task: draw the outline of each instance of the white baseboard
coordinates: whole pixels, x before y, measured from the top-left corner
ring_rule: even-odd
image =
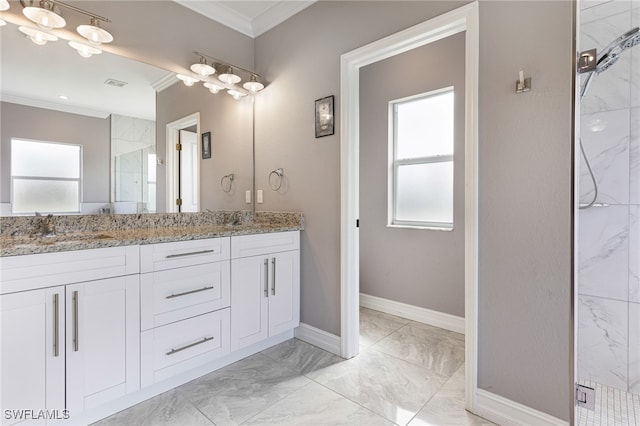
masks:
[[[341,352],[341,344],[340,337],[317,328],[301,322],[299,326],[295,330],[295,337],[301,340],[337,355],[340,356]]]
[[[376,310],[444,329],[463,334],[465,333],[465,318],[453,315],[439,312],[403,303],[361,293],[360,294],[360,306]]]
[[[541,425],[560,426],[569,426],[568,422],[513,401],[478,388],[476,395],[476,414],[498,424],[502,425],[543,426]]]

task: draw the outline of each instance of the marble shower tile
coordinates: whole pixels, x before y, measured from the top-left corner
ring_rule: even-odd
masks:
[[[188,425],[197,426],[201,425],[206,426],[210,426],[214,424],[184,398],[175,389],[159,395],[93,424],[95,426],[123,425],[154,426],[177,426]]]
[[[372,349],[385,353],[423,367],[428,371],[448,377],[452,375],[464,362],[464,341],[447,336],[439,332],[420,327],[411,323],[374,345]]]
[[[291,339],[263,351],[262,353],[300,374],[305,375],[344,361],[345,359],[297,339]]]
[[[309,379],[280,364],[263,354],[256,354],[179,387],[179,392],[211,420],[217,425],[234,425],[242,423],[308,383]]]
[[[629,374],[628,391],[635,394],[640,394],[640,304],[636,303],[629,303]],[[636,414],[640,419],[640,412]]]
[[[630,109],[630,147],[629,158],[630,164],[629,168],[630,182],[630,204],[640,204],[640,107]],[[640,87],[637,92],[640,93]]]
[[[580,379],[588,380],[621,389],[627,389],[628,347],[628,302],[624,302],[594,297],[580,296],[578,310],[578,375]]]
[[[370,347],[385,337],[409,323],[410,320],[370,309],[360,307],[360,318],[359,324],[360,328],[360,350]]]
[[[629,204],[629,169],[630,165],[629,144],[629,110],[616,110],[581,116],[581,130],[580,135],[582,143],[598,184],[598,193],[597,202],[615,204]],[[580,174],[580,203],[587,203],[593,198],[594,187],[583,157],[581,157]]]
[[[483,418],[477,416],[465,410],[464,369],[462,365],[456,372],[445,384],[440,391],[428,401],[426,405],[421,409],[409,424],[409,426],[429,426],[438,425],[442,426],[467,425],[471,426],[482,425],[493,425],[493,423]]]
[[[580,23],[582,25],[605,18],[622,13],[628,13],[631,9],[631,0],[607,0],[603,1],[583,1],[580,13]]]
[[[126,141],[130,141],[134,140],[134,118],[126,116],[111,114],[112,124],[112,130],[115,130],[115,133],[111,136],[117,139]]]
[[[629,221],[630,225],[629,242],[629,296],[628,300],[632,302],[640,303],[640,206],[636,205],[634,206],[630,206]]]
[[[421,367],[374,350],[368,350],[345,362],[332,366],[321,371],[314,377],[315,381],[361,405],[393,422],[405,426],[418,411],[441,387],[448,378],[435,373],[430,373]]]
[[[631,49],[630,53],[632,62],[631,67],[631,107],[640,107],[640,46],[637,45]],[[632,11],[632,23],[631,28],[640,27],[640,2],[635,1]]]
[[[604,297],[626,301],[628,297],[629,265],[629,231],[628,224],[629,206],[611,206],[602,208],[592,208],[579,211],[579,246],[578,250],[579,280],[578,294]]]
[[[271,425],[278,426],[319,425],[346,426],[350,425],[393,426],[393,423],[334,392],[312,381],[296,392],[290,395],[244,423],[246,425]]]

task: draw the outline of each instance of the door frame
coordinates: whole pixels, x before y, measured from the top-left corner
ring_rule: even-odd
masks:
[[[475,411],[477,387],[477,302],[478,280],[478,92],[479,66],[479,2],[474,2],[349,52],[341,55],[341,225],[341,269],[340,274],[341,296],[341,356],[348,359],[359,353],[359,231],[357,224],[359,213],[359,73],[360,68],[461,32],[465,32],[465,407],[471,411]]]
[[[179,131],[190,126],[196,125],[196,134],[200,136],[200,113],[197,112],[167,124],[166,129],[166,191],[165,204],[167,213],[177,213],[178,209],[175,201],[177,197],[179,181],[177,173],[179,169],[178,164],[179,158],[175,146],[179,141]],[[197,168],[196,175],[199,183],[201,178],[200,173],[200,165],[198,160],[195,165]],[[198,192],[198,211],[200,210],[201,198],[201,185],[199,185]],[[201,159],[201,145],[197,142],[198,158]]]

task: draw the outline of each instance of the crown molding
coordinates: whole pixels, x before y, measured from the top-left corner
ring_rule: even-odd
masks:
[[[107,111],[102,111],[79,106],[65,104],[56,102],[30,98],[4,93],[2,93],[0,97],[0,101],[4,102],[39,108],[52,110],[69,113],[93,117],[100,118],[107,118],[111,113]]]
[[[160,92],[166,89],[179,82],[178,78],[176,78],[176,73],[170,72],[163,77],[152,83],[151,86],[156,92]]]
[[[273,28],[309,6],[316,2],[316,0],[280,1],[270,8],[256,17],[252,20],[228,6],[216,1],[174,0],[172,0],[180,5],[237,31],[252,38],[254,38]]]

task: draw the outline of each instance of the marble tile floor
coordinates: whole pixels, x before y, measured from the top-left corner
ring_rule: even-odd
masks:
[[[580,384],[596,389],[596,406],[594,411],[588,410],[582,407],[578,408],[576,418],[578,426],[631,426],[640,425],[640,395],[626,392],[594,382],[585,380],[580,380]]]
[[[365,308],[360,309],[360,354],[349,361],[297,339],[287,341],[176,388],[98,422],[95,426],[124,425],[368,425],[426,426],[431,425],[489,425],[493,423],[464,411],[464,343],[462,335]]]

